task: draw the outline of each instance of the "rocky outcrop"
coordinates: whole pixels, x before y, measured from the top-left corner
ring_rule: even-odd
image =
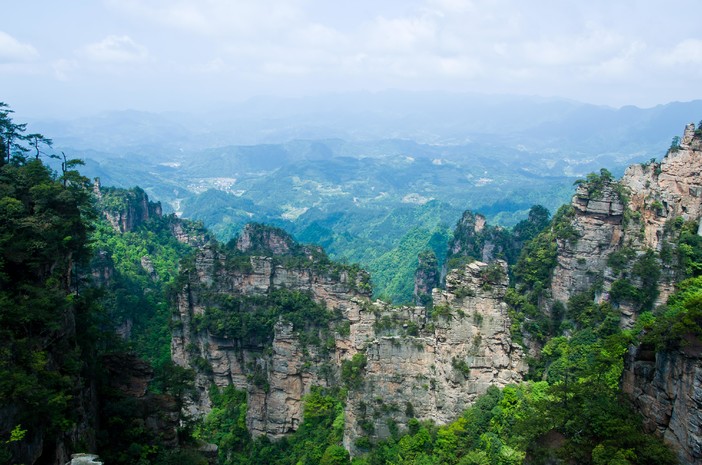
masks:
[[[630,190],[629,209],[642,215],[643,242],[645,246],[660,250],[666,222],[677,217],[698,221],[702,216],[702,147],[702,137],[695,134],[693,125],[687,127],[681,147],[671,149],[661,162],[644,165],[633,165],[627,169],[620,183]]]
[[[94,185],[94,191],[103,214],[113,227],[117,231],[122,233],[132,231],[152,218],[162,216],[162,208],[160,202],[151,202],[148,198],[147,194],[140,188],[136,187],[129,190],[114,188],[102,189],[98,179],[96,179]]]
[[[311,262],[308,267],[287,267],[275,262],[273,257],[245,257],[246,262],[238,268],[227,267],[227,255],[213,247],[204,249],[198,256],[185,289],[178,297],[178,328],[174,332],[172,342],[172,356],[174,361],[183,366],[194,366],[196,359],[205,360],[210,367],[206,373],[200,371],[196,381],[199,393],[191,407],[191,414],[200,415],[209,410],[208,391],[212,382],[219,387],[231,384],[248,392],[248,427],[254,435],[265,434],[275,437],[294,431],[302,419],[302,399],[314,385],[328,386],[335,372],[326,374],[322,368],[331,364],[338,365],[341,359],[351,357],[363,344],[372,328],[372,323],[364,323],[362,316],[364,302],[368,302],[367,274],[361,273],[354,276],[346,269],[316,269]],[[348,322],[350,329],[346,335],[334,334],[334,355],[324,358],[319,353],[318,347],[303,344],[290,325],[280,321],[275,325],[273,339],[270,345],[250,345],[210,334],[197,328],[194,321],[203,316],[208,305],[213,305],[218,296],[267,296],[270,292],[281,289],[304,292]]]
[[[647,302],[649,308],[666,302],[682,272],[674,252],[682,223],[699,224],[702,214],[702,136],[692,124],[687,126],[680,145],[672,147],[661,161],[634,165],[628,168],[621,180],[615,181],[603,172],[601,176],[591,176],[579,187],[571,203],[572,215],[560,227],[573,228],[569,239],[558,239],[557,267],[553,271],[549,298],[545,299],[545,307],[555,300],[564,302],[577,293],[594,289],[597,301],[610,301],[621,310],[620,327],[632,327],[641,304],[637,307],[632,299],[615,299],[615,284],[619,282],[621,289],[631,284],[636,291],[656,298]],[[642,346],[632,349],[627,358],[621,385],[643,417],[646,430],[661,437],[678,453],[681,464],[702,463],[702,344],[691,336],[682,349],[656,352],[653,347]],[[646,260],[654,260],[648,270],[657,276],[652,280],[635,267]]]
[[[507,286],[506,264],[473,263],[449,274],[446,291],[434,290],[435,307],[394,307],[381,302],[371,303],[367,273],[307,257],[263,256],[233,256],[215,245],[204,249],[198,254],[186,284],[177,299],[178,311],[172,342],[172,357],[178,365],[199,367],[196,381],[198,392],[189,407],[193,415],[204,415],[210,408],[208,394],[211,385],[223,386],[232,385],[247,392],[247,425],[253,434],[275,438],[296,430],[302,419],[303,397],[315,386],[338,386],[342,384],[341,367],[359,353],[366,359],[364,374],[358,384],[349,385],[346,414],[345,443],[352,451],[357,437],[384,438],[390,434],[389,425],[405,426],[409,418],[429,419],[442,423],[455,419],[476,397],[492,385],[502,386],[521,380],[525,368],[520,351],[511,344],[506,304],[500,302]],[[228,296],[258,296],[263,298],[278,290],[303,292],[335,315],[328,327],[315,330],[312,334],[327,334],[324,345],[308,343],[291,323],[281,319],[274,325],[271,345],[215,335],[202,324],[209,309]],[[255,311],[240,306],[239,312]]]
[[[702,342],[691,338],[682,350],[656,352],[650,347],[643,346],[632,348],[627,358],[622,383],[623,391],[628,394],[644,418],[644,429],[660,437],[676,451],[681,464],[690,465],[702,463]]]
[[[243,253],[260,252],[266,252],[275,255],[284,255],[289,253],[296,245],[290,236],[282,230],[258,224],[247,224],[237,238],[236,243],[236,249]]]
[[[431,296],[433,289],[439,286],[441,281],[441,274],[437,257],[433,251],[428,250],[418,254],[418,265],[415,272],[413,296],[417,305],[426,305],[431,302]]]
[[[573,295],[597,286],[599,300],[607,300],[611,285],[619,276],[607,263],[612,253],[628,248],[634,252],[634,257],[639,257],[649,250],[658,253],[675,245],[669,225],[676,219],[699,222],[702,214],[702,138],[691,124],[686,129],[681,146],[671,148],[661,161],[633,165],[628,168],[621,180],[616,181],[604,175],[590,179],[579,186],[571,204],[574,214],[569,223],[575,233],[573,238],[558,241],[557,265],[552,275],[551,299],[566,302]],[[664,303],[673,289],[673,283],[677,277],[671,264],[659,262],[662,273],[658,284],[658,297],[656,304]],[[635,316],[633,306],[622,303],[622,325],[626,327],[631,325]]]
[[[574,214],[571,222],[575,237],[558,240],[557,265],[551,283],[551,294],[553,299],[565,302],[573,295],[589,289],[604,272],[608,256],[622,245],[624,204],[619,194],[615,191],[616,183],[606,181],[598,194],[589,194],[587,185],[579,185],[571,204]]]
[[[65,465],[101,465],[104,463],[99,460],[99,455],[80,453],[70,455],[72,460]]]
[[[521,382],[526,369],[521,350],[512,344],[507,306],[502,300],[508,284],[505,261],[490,265],[480,262],[473,262],[465,267],[451,272],[446,278],[446,290],[434,289],[434,306],[431,311],[421,307],[394,308],[377,301],[373,310],[376,314],[375,332],[366,345],[367,362],[362,386],[349,392],[346,414],[345,446],[353,452],[356,448],[354,439],[368,435],[371,439],[388,437],[394,427],[405,428],[410,418],[427,419],[443,424],[453,420],[490,386],[503,387],[508,384]]]
[[[480,260],[484,262],[488,262],[500,257],[512,260],[515,254],[515,247],[511,239],[509,232],[498,226],[488,225],[484,216],[468,211],[464,212],[463,216],[458,222],[454,231],[454,235],[449,245],[447,259],[449,269],[461,262],[465,263],[474,260]]]

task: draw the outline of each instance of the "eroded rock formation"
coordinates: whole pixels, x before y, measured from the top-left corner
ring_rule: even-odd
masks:
[[[618,277],[608,262],[611,254],[626,248],[633,250],[637,257],[649,250],[660,254],[674,239],[670,224],[678,218],[699,223],[702,216],[702,138],[694,132],[694,124],[686,128],[681,146],[671,149],[661,161],[629,166],[621,180],[600,179],[597,186],[586,183],[580,185],[571,203],[574,213],[571,223],[577,237],[567,240],[560,240],[558,244],[558,263],[552,275],[551,299],[565,302],[574,295],[597,286],[600,300],[607,300],[611,285]],[[657,304],[664,303],[673,290],[673,284],[677,277],[671,264],[660,260],[661,278],[657,284],[658,292]],[[635,318],[633,306],[624,301],[620,306],[622,310],[622,325],[629,328]]]
[[[172,358],[180,365],[206,367],[198,370],[197,383],[199,393],[190,406],[192,413],[202,415],[210,409],[208,391],[213,383],[219,387],[231,384],[248,392],[247,426],[254,435],[265,434],[274,438],[294,431],[302,420],[302,399],[315,386],[337,386],[341,384],[341,366],[359,353],[367,360],[361,381],[349,388],[346,412],[345,445],[353,450],[357,437],[383,438],[390,434],[388,424],[404,427],[409,418],[430,419],[442,423],[455,419],[476,397],[492,385],[501,386],[520,381],[525,371],[520,350],[511,344],[506,304],[501,301],[507,286],[506,263],[488,264],[476,262],[454,271],[447,277],[447,290],[434,290],[434,307],[393,307],[381,302],[371,302],[367,276],[364,272],[328,265],[322,266],[312,258],[303,265],[293,266],[280,256],[239,256],[246,262],[233,267],[231,254],[213,246],[204,248],[197,257],[187,283],[178,297],[178,315],[172,343]],[[208,309],[227,296],[266,296],[277,290],[301,291],[332,312],[335,317],[328,327],[315,330],[328,335],[323,345],[306,342],[293,325],[282,319],[275,324],[270,345],[216,335],[203,325]],[[260,237],[277,247],[288,240],[267,235]],[[314,251],[303,251],[303,256],[314,257]],[[243,248],[262,250],[257,244]]]
[[[507,306],[502,300],[507,287],[506,263],[501,261],[491,265],[480,262],[474,262],[461,269],[454,270],[447,276],[446,290],[434,289],[434,308],[430,311],[422,307],[393,308],[379,302],[374,303],[376,317],[375,332],[365,351],[367,362],[362,385],[348,394],[345,445],[354,451],[353,439],[363,436],[389,437],[393,425],[405,429],[410,418],[431,419],[440,424],[452,421],[490,386],[503,387],[508,384],[521,382],[526,370],[521,349],[512,344]]]

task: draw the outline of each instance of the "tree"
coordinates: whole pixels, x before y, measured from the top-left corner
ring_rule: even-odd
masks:
[[[41,134],[37,133],[29,134],[25,138],[29,141],[30,146],[32,146],[35,152],[35,159],[39,160],[40,154],[47,155],[40,150],[40,145],[44,145],[48,147],[52,147],[53,143],[52,139],[47,138]]]
[[[28,149],[18,142],[27,138],[21,133],[25,132],[27,123],[15,124],[10,116],[13,112],[6,103],[0,101],[0,140],[2,147],[2,157],[0,160],[0,165],[6,163],[10,163],[13,155],[21,159],[28,150]]]

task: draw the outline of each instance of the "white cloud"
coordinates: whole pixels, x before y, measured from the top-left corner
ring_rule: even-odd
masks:
[[[38,58],[39,54],[33,46],[19,41],[7,33],[0,31],[0,64],[19,63],[23,63],[32,61]]]
[[[146,19],[186,32],[210,36],[231,37],[253,35],[285,28],[298,22],[302,14],[299,0],[246,0],[242,1],[220,0],[181,0],[175,1],[153,0],[107,0],[110,6],[135,18]]]
[[[118,64],[140,62],[146,61],[148,53],[146,48],[138,44],[128,36],[124,35],[122,36],[110,35],[101,41],[86,46],[83,51],[85,56],[96,62]]]
[[[698,39],[685,39],[677,44],[672,49],[665,52],[660,55],[658,60],[661,63],[668,66],[683,65],[698,65],[702,64],[702,40]]]
[[[431,49],[435,43],[437,30],[435,19],[427,14],[415,17],[409,17],[391,18],[379,17],[374,20],[367,30],[368,47],[376,52],[380,51],[394,53],[398,52],[409,53],[415,53],[419,50]]]
[[[54,73],[55,78],[60,81],[66,81],[70,80],[71,74],[80,67],[75,60],[63,59],[59,59],[52,63],[52,66]]]
[[[431,0],[428,2],[430,6],[435,6],[440,9],[447,12],[464,12],[470,10],[474,8],[473,2],[470,0]]]
[[[601,29],[587,31],[584,35],[568,36],[550,36],[538,41],[531,41],[524,44],[523,49],[524,57],[531,65],[546,66],[564,66],[597,63],[614,58],[631,45],[623,38],[613,32]]]

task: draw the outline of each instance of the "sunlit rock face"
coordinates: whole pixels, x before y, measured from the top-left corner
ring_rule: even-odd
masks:
[[[661,161],[631,165],[620,181],[606,181],[597,192],[590,192],[585,184],[579,186],[571,203],[574,213],[571,224],[577,236],[574,240],[559,240],[557,264],[552,276],[550,299],[565,302],[574,295],[597,286],[597,298],[601,301],[608,300],[611,285],[617,277],[608,265],[608,258],[615,252],[629,247],[640,257],[647,249],[660,253],[664,248],[673,246],[675,235],[670,226],[678,218],[699,223],[702,216],[702,137],[695,133],[694,125],[688,125],[679,147],[671,149]],[[674,283],[678,278],[671,264],[660,261],[661,277],[658,283],[658,296],[656,304],[663,304],[674,289]],[[622,314],[621,327],[631,327],[635,319],[634,307],[623,301],[620,305]]]

